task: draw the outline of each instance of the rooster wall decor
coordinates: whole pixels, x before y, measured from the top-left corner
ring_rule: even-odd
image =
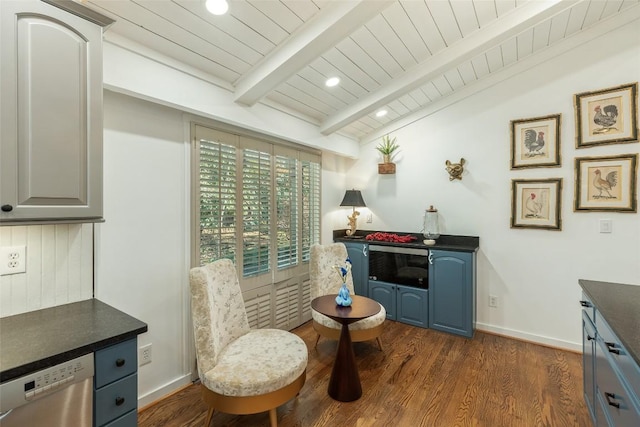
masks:
[[[461,180],[464,169],[465,159],[461,157],[460,163],[452,163],[447,159],[445,163],[446,165],[446,169],[450,176],[448,180],[452,181],[455,179]]]
[[[618,115],[618,108],[614,105],[605,105],[603,109],[599,104],[594,109],[595,113],[593,118],[593,122],[600,127],[592,132],[595,134],[602,134],[606,133],[610,131],[619,131],[615,126],[617,121]]]

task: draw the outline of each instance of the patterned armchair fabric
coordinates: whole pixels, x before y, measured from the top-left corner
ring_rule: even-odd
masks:
[[[293,382],[306,370],[308,355],[306,344],[298,336],[286,331],[274,329],[250,330],[241,291],[234,266],[231,260],[221,259],[203,267],[193,268],[190,273],[191,303],[199,375],[202,382],[209,390],[227,396],[254,396],[277,390]]]
[[[341,242],[325,245],[313,245],[310,249],[310,271],[311,299],[324,295],[337,293],[342,283],[340,276],[332,266],[344,266],[348,255],[346,246]],[[348,325],[350,330],[370,329],[383,323],[386,318],[386,311],[382,305],[379,313],[373,316]],[[317,322],[327,327],[334,329],[341,329],[341,325],[337,322],[312,309],[312,318]],[[352,294],[355,294],[354,290],[352,274],[350,270],[347,275],[347,286]]]

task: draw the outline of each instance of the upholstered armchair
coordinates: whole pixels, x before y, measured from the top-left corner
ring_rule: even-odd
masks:
[[[340,242],[326,245],[313,245],[310,249],[310,267],[311,299],[328,294],[336,294],[343,283],[334,266],[344,266],[348,255],[345,245]],[[350,324],[349,329],[352,342],[361,342],[376,339],[381,351],[382,349],[381,336],[386,315],[385,308],[381,304],[379,313],[371,317]],[[312,309],[313,327],[317,334],[316,346],[321,336],[333,340],[339,340],[341,329],[341,325],[337,322]],[[346,284],[351,294],[355,294],[352,275],[350,270],[347,274]]]
[[[215,411],[234,414],[251,414],[269,411],[271,427],[277,427],[276,408],[293,398],[298,394],[305,382],[308,351],[303,339],[289,332],[276,329],[250,329],[235,268],[231,260],[221,259],[205,266],[190,269],[191,304],[198,369],[201,384],[202,398],[209,407],[205,427],[209,426]]]

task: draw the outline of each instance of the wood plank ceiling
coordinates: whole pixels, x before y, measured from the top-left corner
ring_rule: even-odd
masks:
[[[520,63],[530,66],[547,58],[549,52],[560,54],[582,40],[578,35],[608,31],[624,23],[640,19],[640,0],[363,0],[359,1],[297,0],[229,0],[228,14],[217,17],[206,12],[203,0],[83,0],[88,6],[117,20],[104,36],[106,40],[121,43],[131,41],[175,62],[209,76],[217,84],[234,92],[236,102],[251,106],[260,101],[313,122],[325,134],[337,133],[362,141],[382,135],[511,75]],[[340,85],[330,88],[325,86],[326,79],[333,76],[341,78]],[[375,116],[381,108],[389,111],[385,117]]]

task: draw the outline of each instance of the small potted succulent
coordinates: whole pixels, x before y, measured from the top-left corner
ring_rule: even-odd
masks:
[[[382,136],[382,142],[375,147],[383,156],[383,163],[378,165],[378,169],[380,174],[391,174],[395,173],[395,164],[391,162],[391,157],[395,151],[400,147],[396,142],[396,136],[392,140],[388,135]]]

